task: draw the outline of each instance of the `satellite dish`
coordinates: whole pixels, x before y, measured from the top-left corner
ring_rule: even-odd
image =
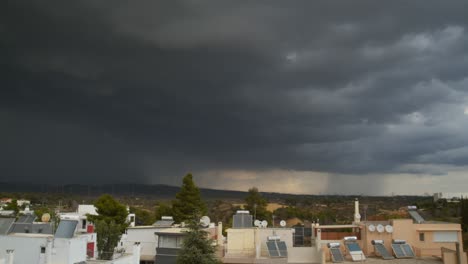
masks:
[[[377,224],[377,231],[380,233],[384,232],[384,228],[385,229],[383,225],[379,224],[378,226]]]
[[[211,222],[209,217],[207,216],[203,216],[200,220],[201,225],[204,227],[208,227],[210,223]]]
[[[51,217],[49,213],[44,213],[41,217],[41,221],[44,222],[49,222]]]
[[[265,220],[264,219],[261,223],[261,225],[264,229],[265,228],[268,226],[268,222]]]
[[[286,221],[282,220],[280,222],[280,226],[283,227],[287,226],[286,225]]]
[[[386,224],[385,229],[387,233],[392,233],[393,231],[393,227],[391,225],[387,225]]]
[[[254,224],[256,227],[261,227],[262,225],[261,221],[260,220],[256,220],[255,219]]]
[[[371,224],[368,226],[368,230],[371,232],[374,232],[376,229],[375,225]]]

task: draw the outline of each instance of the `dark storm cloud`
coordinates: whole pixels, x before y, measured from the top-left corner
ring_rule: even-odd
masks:
[[[1,136],[2,177],[39,178],[72,182],[93,179],[177,183],[177,177],[188,171],[229,170],[297,170],[347,174],[391,173],[418,173],[441,174],[433,165],[466,166],[468,137],[463,132],[468,126],[465,109],[467,105],[468,63],[467,4],[463,2],[424,1],[377,3],[373,1],[333,2],[329,1],[267,2],[247,2],[145,1],[134,3],[119,1],[83,1],[71,4],[58,1],[9,1],[6,8],[0,10],[1,102],[2,129]]]

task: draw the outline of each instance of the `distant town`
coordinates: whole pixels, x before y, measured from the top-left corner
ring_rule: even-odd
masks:
[[[6,192],[3,185],[0,203],[0,263],[189,263],[186,259],[197,258],[190,255],[194,249],[185,242],[198,238],[209,250],[203,255],[212,262],[200,263],[315,263],[361,261],[377,259],[394,260],[430,259],[445,263],[466,263],[466,225],[468,209],[464,198],[436,193],[431,196],[377,196],[299,195],[262,192],[254,186],[245,192],[199,189],[189,173],[180,187],[135,185],[131,187],[118,185],[94,186],[67,185],[57,189],[30,185],[22,191],[19,185],[14,192]]]

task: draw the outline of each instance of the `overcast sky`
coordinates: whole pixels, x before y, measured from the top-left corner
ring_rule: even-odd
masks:
[[[245,190],[255,185],[262,191],[319,194],[419,194],[438,192],[465,192],[468,185],[468,1],[214,1],[102,1],[19,1],[4,2],[0,12],[0,180],[64,183],[160,183],[179,185],[186,172],[192,172],[198,185],[205,187]]]

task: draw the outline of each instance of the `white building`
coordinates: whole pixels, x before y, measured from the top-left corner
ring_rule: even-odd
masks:
[[[91,226],[89,221],[87,219],[87,215],[98,215],[96,207],[94,205],[80,204],[75,212],[68,212],[60,213],[59,215],[61,220],[75,220],[79,221],[79,223],[77,231],[80,232],[87,232],[88,230],[87,231],[88,226]],[[127,217],[127,221],[129,224],[129,226],[135,226],[135,214],[131,214],[129,213]],[[129,211],[128,207],[127,206],[127,211]]]
[[[29,205],[31,204],[30,200],[20,199],[18,201],[17,199],[17,204],[18,206]]]
[[[96,208],[92,205],[83,205],[83,204],[78,206],[78,208],[76,212],[72,212],[60,213],[59,216],[61,220],[74,220],[78,221],[77,232],[87,232],[88,230],[87,231],[88,226],[91,226],[87,219],[87,214],[92,215],[97,215]]]
[[[82,264],[86,263],[131,264],[140,264],[140,247],[139,243],[134,243],[129,251],[121,254],[115,254],[113,259],[108,261],[96,260],[97,256],[97,234],[93,230],[88,228],[86,233],[80,231],[81,229],[77,220],[72,220],[62,219],[54,235],[50,234],[26,233],[10,233],[7,235],[0,235],[0,264],[4,263],[13,264],[31,263],[46,264],[74,264],[78,263]]]
[[[5,249],[0,251],[0,260],[11,261],[6,263],[28,263],[51,264],[60,263],[71,264],[84,262],[94,253],[96,245],[96,233],[86,233],[80,234],[76,232],[77,221],[64,220],[60,223],[55,235],[49,234],[25,233],[12,233],[0,236],[0,249]]]
[[[166,263],[175,263],[178,251],[180,250],[185,233],[188,229],[179,225],[175,225],[171,217],[164,216],[163,218],[152,225],[148,226],[143,226],[129,227],[121,239],[120,245],[127,253],[135,243],[139,243],[141,247],[141,259],[142,263]],[[221,222],[217,227],[212,223],[206,224],[205,230],[210,234],[210,238],[214,239],[218,244],[222,244],[223,239],[222,234],[222,226]]]

